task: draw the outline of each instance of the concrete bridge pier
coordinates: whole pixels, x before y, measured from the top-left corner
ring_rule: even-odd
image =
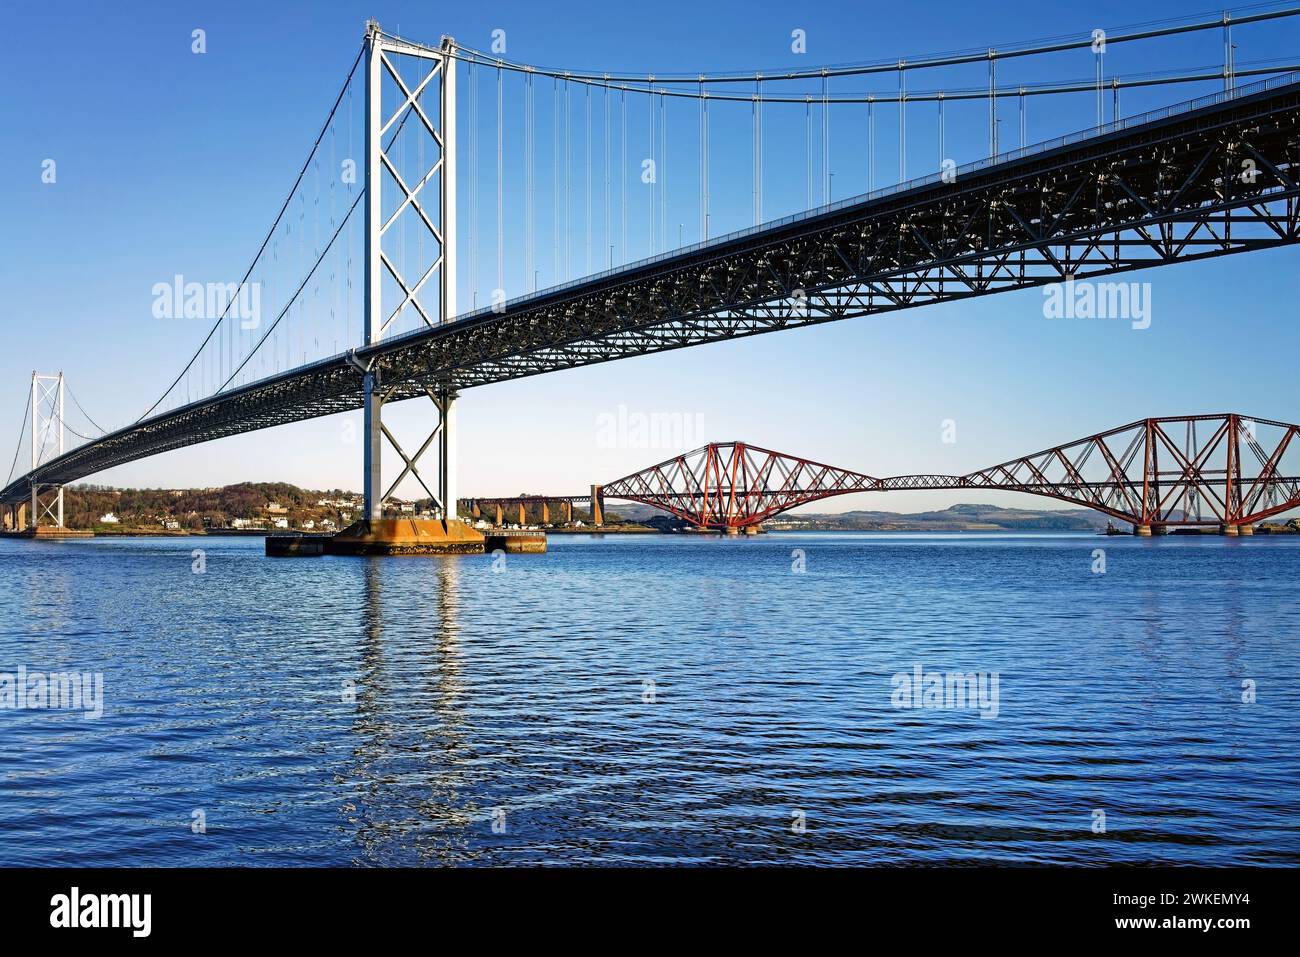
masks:
[[[604,522],[603,511],[603,486],[599,485],[592,485],[590,495],[592,524],[598,526],[603,526]]]
[[[504,523],[503,507],[499,502],[495,506],[495,512],[494,527],[501,528]]]

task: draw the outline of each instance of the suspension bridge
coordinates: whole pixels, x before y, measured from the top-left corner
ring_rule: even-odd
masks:
[[[336,413],[362,410],[365,520],[382,521],[385,501],[403,482],[421,485],[444,522],[456,519],[455,408],[462,391],[492,383],[730,339],[986,295],[1295,244],[1300,235],[1300,63],[1239,58],[1252,29],[1281,30],[1300,9],[1274,6],[1113,31],[1090,29],[1048,41],[834,67],[684,75],[547,69],[464,46],[449,37],[431,45],[387,33],[372,21],[325,121],[244,274],[213,306],[210,289],[178,280],[155,287],[155,313],[211,318],[207,335],[157,400],[136,420],[102,430],[85,414],[84,434],[66,421],[63,377],[35,375],[13,466],[0,498],[8,528],[62,524],[62,487],[105,469],[201,442]],[[1140,498],[1118,471],[1086,493],[1077,478],[1023,481],[1020,489],[1079,501],[1156,526],[1175,520],[1153,459]],[[1221,45],[1217,59],[1160,71],[1121,71],[1123,51],[1197,38]],[[434,425],[420,445],[405,448],[383,423],[384,406],[411,398],[430,402]],[[1233,485],[1213,517],[1228,526],[1253,520],[1289,493],[1283,479],[1261,472],[1270,505]],[[621,491],[712,522],[754,521],[783,502],[692,512],[660,494],[626,485]],[[911,487],[967,488],[1021,474],[1011,467]],[[1226,445],[1236,448],[1245,419],[1227,416]],[[1184,475],[1178,515],[1189,515],[1193,480]],[[885,185],[884,155],[897,153],[897,178]],[[385,445],[402,465],[385,483]],[[917,85],[926,76],[967,77],[944,86]],[[28,433],[31,468],[14,475]],[[1009,147],[1002,124],[1015,120],[1019,142]],[[1150,108],[1123,113],[1120,94]],[[1210,489],[1196,484],[1195,503],[1209,503]],[[729,454],[743,462],[751,449],[736,443]],[[436,447],[436,471],[421,467]]]

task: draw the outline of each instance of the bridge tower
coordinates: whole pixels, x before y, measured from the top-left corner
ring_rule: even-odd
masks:
[[[31,465],[33,476],[31,491],[30,525],[34,528],[46,521],[61,529],[64,525],[64,495],[62,485],[42,485],[35,474],[41,460],[62,455],[65,450],[64,401],[64,373],[42,374],[32,371],[31,402]]]
[[[456,67],[451,38],[445,36],[437,49],[390,37],[371,19],[366,27],[364,347],[380,345],[389,326],[410,308],[431,328],[449,322],[456,314]],[[374,359],[364,363],[353,356],[364,377],[364,479],[365,517],[372,521],[383,518],[383,503],[408,476],[414,477],[434,500],[435,509],[444,520],[456,519],[455,466],[455,391],[451,382],[433,383],[424,389],[438,413],[437,425],[414,454],[409,454],[383,424],[382,407],[391,394]],[[397,236],[413,217],[431,240],[433,262],[418,275],[402,276],[397,260],[385,252],[385,235]],[[396,145],[407,127],[406,135],[420,137],[426,147],[424,168],[408,179],[400,168],[402,154]],[[386,439],[405,463],[403,469],[386,490],[382,482],[381,453]],[[419,459],[437,441],[440,465],[432,489],[419,470]],[[409,57],[420,63],[420,81],[411,85],[404,81],[396,63]],[[434,116],[423,106],[430,85],[436,85],[438,106]],[[423,289],[435,278],[438,303],[425,303]],[[395,112],[384,111],[384,90],[392,90],[398,105]],[[385,285],[396,301],[384,302]]]

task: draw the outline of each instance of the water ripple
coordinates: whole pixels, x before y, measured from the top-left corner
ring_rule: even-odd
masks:
[[[206,574],[191,572],[193,539],[122,539],[51,543],[0,541],[0,670],[103,672],[104,717],[45,710],[0,710],[0,865],[839,864],[1294,864],[1300,861],[1300,719],[1287,702],[1297,680],[1299,540],[1104,540],[1082,535],[770,535],[736,541],[685,537],[553,537],[547,556],[511,556],[503,573],[484,555],[451,558],[268,560],[258,539],[204,539]],[[895,675],[926,672],[998,674],[997,717],[972,709],[895,708]],[[1105,545],[1108,574],[1092,575],[1092,549]],[[807,573],[791,573],[791,549],[805,550]],[[1256,701],[1242,702],[1244,680],[1254,681]]]

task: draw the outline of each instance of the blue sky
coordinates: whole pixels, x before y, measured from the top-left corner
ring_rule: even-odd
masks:
[[[0,299],[7,346],[0,354],[0,454],[11,457],[32,370],[65,372],[76,398],[105,427],[132,421],[153,402],[203,336],[204,323],[163,322],[151,316],[152,286],[178,273],[229,282],[238,279],[265,233],[357,50],[367,16],[392,31],[434,43],[444,33],[486,50],[494,28],[507,30],[509,57],[546,66],[637,72],[764,70],[908,57],[1077,33],[1202,12],[1198,5],[1066,4],[1007,4],[931,3],[906,16],[896,4],[677,3],[436,5],[425,3],[51,3],[5,12],[4,123],[0,125]],[[634,471],[686,448],[610,447],[599,439],[602,415],[682,413],[698,441],[739,439],[870,473],[965,472],[1145,416],[1234,411],[1293,422],[1298,418],[1289,366],[1300,344],[1289,287],[1297,253],[1294,248],[1166,268],[1131,277],[1151,284],[1152,326],[1046,320],[1035,290],[614,363],[468,391],[459,405],[461,493],[572,492]],[[89,479],[118,485],[209,486],[244,480],[285,480],[312,487],[360,487],[361,455],[347,416],[306,422],[171,453]],[[748,224],[750,203],[748,111],[715,118],[711,190],[716,230]],[[1108,67],[1122,74],[1214,64],[1223,52],[1217,30],[1128,54],[1117,46]],[[833,113],[832,147],[837,199],[865,187],[864,115]],[[1029,142],[1087,125],[1094,102],[1088,94],[1029,108]],[[1238,62],[1284,56],[1300,36],[1300,22],[1281,21],[1238,30]],[[778,216],[803,204],[806,173],[774,156],[764,178],[765,215]],[[937,157],[932,106],[908,113],[908,176],[930,173]],[[669,234],[698,238],[697,192],[686,161],[670,192]],[[979,104],[950,113],[949,141],[958,162],[978,158],[987,120]],[[480,185],[479,287],[495,284],[495,178]],[[950,494],[841,498],[818,508],[918,508],[954,504]],[[1006,81],[1090,77],[1093,58],[1081,52],[1018,75],[1007,66]],[[896,113],[880,112],[876,186],[897,180]],[[1124,114],[1215,90],[1214,83],[1125,93]],[[430,421],[420,403],[390,409],[395,430],[418,443]],[[765,136],[794,140],[803,150],[803,113],[765,115]],[[985,75],[970,71],[911,81],[917,88],[979,86]],[[517,239],[519,178],[506,179],[508,232]],[[670,118],[670,131],[685,145],[695,134],[690,106]],[[1018,145],[1014,107],[1006,106],[1002,146]],[[540,224],[539,258],[550,260],[551,224]],[[807,31],[807,54],[790,52],[793,29]],[[191,53],[191,30],[206,30],[207,53]],[[41,183],[42,161],[57,160],[57,183]],[[638,127],[630,151],[639,165],[645,133]],[[956,422],[956,443],[941,441],[945,419]],[[496,131],[480,127],[492,165]],[[1002,504],[1040,505],[1024,498],[984,496]],[[523,267],[513,246],[509,272],[516,283]],[[634,246],[646,238],[644,221],[633,218]],[[887,74],[869,87],[887,92],[895,81]],[[641,216],[643,194],[634,193],[632,217]]]

